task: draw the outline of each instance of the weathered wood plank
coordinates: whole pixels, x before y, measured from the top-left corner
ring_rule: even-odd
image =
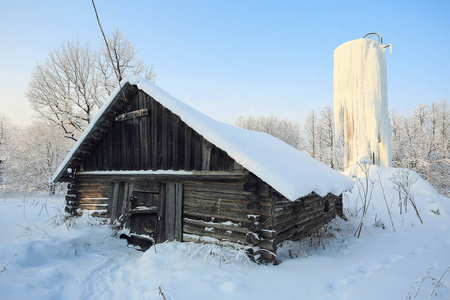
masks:
[[[166,233],[166,188],[164,184],[161,184],[161,186],[158,201],[158,215],[157,232],[156,239],[157,243],[161,243],[167,240]]]
[[[162,124],[161,127],[162,127],[161,131],[162,135],[161,140],[161,154],[162,160],[161,169],[164,170],[168,169],[169,144],[168,123],[168,111],[166,108],[162,108],[161,111],[161,120]]]
[[[142,169],[141,160],[141,151],[143,144],[142,146],[141,140],[140,125],[143,118],[134,118],[132,121],[133,132],[132,139],[132,143],[129,145],[134,148],[133,159],[133,164],[132,169],[135,170],[140,170]],[[132,110],[136,110],[140,109],[139,104],[139,93],[137,93],[134,98],[132,102],[136,104],[134,109]]]
[[[209,221],[213,219],[219,222],[223,222],[228,221],[245,224],[248,224],[249,222],[247,218],[247,214],[243,213],[234,212],[230,212],[223,210],[219,212],[215,212],[205,211],[204,209],[200,209],[195,207],[191,207],[185,206],[183,210],[184,216],[188,218],[195,219],[203,219]]]
[[[203,158],[202,151],[202,143],[203,137],[202,137],[196,132],[195,131],[193,135],[194,137],[194,149],[195,147],[194,154],[194,169],[197,170],[201,170],[202,168],[202,156]]]
[[[107,204],[88,204],[80,203],[79,206],[80,209],[91,210],[100,210],[107,211]]]
[[[207,141],[204,139],[202,139],[202,164],[201,169],[204,170],[210,170],[210,164],[211,152],[212,144]]]
[[[157,114],[158,114],[157,107],[156,103],[154,99],[151,99],[151,142],[152,140],[151,147],[151,169],[153,170],[157,170],[158,168],[158,133],[159,127],[158,129]]]
[[[174,115],[172,119],[172,127],[173,125],[172,132],[173,137],[172,152],[172,164],[171,168],[174,170],[179,170],[181,166],[180,164],[179,166],[179,155],[178,151],[179,147],[179,123],[180,121],[178,117]]]
[[[183,218],[183,222],[194,226],[203,227],[211,227],[217,229],[223,230],[224,231],[239,232],[245,234],[247,234],[249,231],[247,227],[243,227],[238,223],[234,223],[229,221],[220,223],[214,222],[207,222],[202,220],[186,218]]]
[[[183,184],[181,183],[176,183],[175,186],[175,240],[177,241],[181,241],[182,237],[182,222],[183,202]]]
[[[187,126],[185,126],[185,145],[184,149],[185,157],[185,165],[184,169],[187,170],[192,170],[191,159],[192,146],[191,142],[192,136],[192,130]]]
[[[148,152],[148,146],[149,144],[147,139],[148,137],[148,133],[147,133],[149,125],[148,123],[149,119],[149,115],[146,116],[139,119],[139,135],[141,151],[140,153],[141,165],[139,169],[147,170],[149,169]],[[139,90],[139,104],[140,108],[147,108],[145,96],[143,92]]]
[[[186,182],[184,188],[185,191],[210,192],[214,192],[226,194],[238,194],[247,197],[250,193],[243,190],[241,181],[236,181],[234,182]]]
[[[172,241],[175,240],[175,213],[176,207],[175,188],[175,184],[173,183],[166,183],[166,236],[168,241]]]
[[[117,205],[119,197],[119,183],[117,182],[115,182],[111,184],[111,193],[110,202],[108,206],[108,213],[110,214],[111,222],[114,222],[115,218],[116,220],[117,209]]]
[[[79,201],[80,204],[108,204],[109,200],[109,198],[80,198]]]
[[[121,150],[120,155],[121,153],[120,159],[121,163],[120,170],[126,170],[127,168],[127,137],[126,126],[126,122],[120,122],[120,142]]]
[[[163,131],[163,118],[164,120],[163,112],[163,108],[160,103],[155,102],[157,111],[157,127],[158,129],[156,133],[157,135],[157,169],[163,169],[163,140],[163,135],[167,133]]]
[[[239,202],[247,204],[248,203],[246,195],[217,192],[201,191],[193,191],[185,190],[184,196],[188,199],[210,200],[215,202],[216,201],[220,200],[234,202]]]
[[[201,236],[206,236],[224,241],[229,241],[242,244],[246,244],[245,237],[245,235],[237,233],[235,233],[227,231],[219,231],[215,232],[214,229],[210,229],[210,231],[206,231],[204,228],[200,227],[190,224],[184,223],[183,226],[183,233],[191,234],[195,234]]]

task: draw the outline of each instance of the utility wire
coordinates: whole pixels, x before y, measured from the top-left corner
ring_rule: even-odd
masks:
[[[119,75],[118,72],[114,66],[114,61],[112,57],[110,48],[105,34],[102,27],[94,1],[95,0],[92,0],[92,4],[94,9],[97,21],[100,29],[107,48],[108,55],[110,59],[111,63],[113,69],[117,79],[119,83],[119,87],[125,100],[126,100],[126,97],[122,88]]]

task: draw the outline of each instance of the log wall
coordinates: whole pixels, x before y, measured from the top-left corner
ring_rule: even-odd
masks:
[[[111,182],[97,177],[79,177],[77,181],[78,185],[77,192],[77,197],[80,209],[93,210],[106,213],[109,199],[110,196]]]
[[[228,241],[248,246],[258,246],[269,251],[267,253],[276,253],[275,233],[268,228],[272,222],[273,202],[269,195],[269,186],[250,174],[233,181],[189,181],[184,183],[183,236],[183,241],[205,241],[204,237],[208,237],[222,241]],[[260,189],[257,184],[262,185]]]
[[[273,198],[276,199],[274,203],[274,211],[273,220],[271,228],[277,232],[276,242],[279,243],[285,240],[298,240],[311,234],[336,217],[336,204],[341,200],[340,196],[335,196],[331,194],[322,197],[314,193],[294,201],[289,201],[277,192],[273,192]]]
[[[334,218],[342,205],[341,198],[330,194],[322,198],[314,193],[291,202],[267,184],[252,174],[246,171],[246,175],[220,178],[209,177],[205,179],[184,177],[176,178],[176,182],[181,182],[183,187],[182,194],[182,241],[205,241],[205,237],[221,241],[227,241],[245,246],[257,246],[268,251],[260,253],[266,261],[274,260],[278,244],[285,240],[298,240],[311,234]],[[80,208],[106,212],[111,190],[111,182],[134,182],[134,186],[142,185],[146,182],[168,182],[167,179],[154,177],[140,178],[113,176],[80,176],[77,180],[77,199]]]
[[[118,100],[122,105],[117,108],[117,114],[122,114],[147,109],[149,114],[127,120],[111,121],[112,126],[103,133],[97,132],[90,136],[92,149],[87,153],[82,167],[84,171],[101,170],[195,170],[218,171],[232,171],[234,167],[234,160],[221,150],[207,141],[200,135],[184,123],[181,119],[152,98],[139,90],[130,101]]]

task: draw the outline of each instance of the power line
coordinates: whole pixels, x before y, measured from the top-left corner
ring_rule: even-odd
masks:
[[[92,4],[94,9],[97,21],[107,48],[108,55],[110,59],[111,63],[113,69],[119,84],[119,87],[121,91],[124,98],[126,99],[126,97],[123,90],[122,89],[121,82],[118,72],[114,66],[114,61],[112,57],[110,48],[105,34],[102,27],[94,1],[95,0],[92,0]]]

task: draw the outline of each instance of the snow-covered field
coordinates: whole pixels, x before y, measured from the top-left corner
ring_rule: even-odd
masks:
[[[375,186],[359,240],[354,235],[362,214],[355,212],[362,207],[357,187],[344,201],[348,222],[341,219],[334,220],[319,237],[285,245],[279,251],[280,265],[257,265],[248,261],[242,252],[216,246],[174,242],[158,245],[144,253],[130,248],[106,225],[99,224],[98,220],[86,215],[70,224],[63,221],[63,197],[26,196],[0,199],[0,299],[429,299],[449,299],[450,279],[450,199],[437,194],[429,184],[411,173],[410,177],[411,191],[424,224],[422,225],[411,204],[407,206],[407,213],[399,214],[398,194],[390,180],[395,169],[372,168],[370,178]],[[383,195],[383,190],[392,214],[394,232]],[[377,180],[379,172],[383,189]]]

